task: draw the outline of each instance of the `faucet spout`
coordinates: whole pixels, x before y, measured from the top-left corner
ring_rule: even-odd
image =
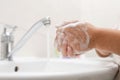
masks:
[[[51,23],[50,17],[48,17],[50,16],[46,17],[37,22],[36,24],[40,22],[41,21],[45,26],[49,26]]]
[[[34,24],[33,25],[23,36],[18,42],[16,45],[8,55],[8,58],[11,58],[14,53],[15,53],[23,47],[21,46],[25,46],[24,45],[33,34],[34,33],[42,26],[49,26],[51,23],[50,17],[44,17],[46,18],[42,18],[42,19],[38,21]]]

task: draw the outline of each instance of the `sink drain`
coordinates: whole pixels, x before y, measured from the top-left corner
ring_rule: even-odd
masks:
[[[19,70],[18,66],[15,66],[14,71],[17,72],[18,72],[18,68]]]

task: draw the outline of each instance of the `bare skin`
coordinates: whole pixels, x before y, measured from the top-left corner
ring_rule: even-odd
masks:
[[[118,30],[108,29],[98,28],[96,31],[96,44],[95,48],[98,49],[100,49],[106,51],[110,53],[114,53],[118,55],[120,55],[120,46],[119,48],[120,42],[119,43],[120,37],[120,31]]]
[[[101,57],[107,57],[111,55],[112,53],[108,51],[101,50],[95,49],[97,54]]]
[[[57,47],[58,51],[62,52],[62,53],[64,57],[68,56],[70,57],[74,57],[79,56],[75,54],[76,50],[78,52],[91,50],[91,49],[95,48],[98,55],[102,57],[106,57],[110,55],[112,53],[116,53],[114,54],[120,55],[120,47],[119,49],[120,43],[120,31],[116,30],[100,28],[98,28],[93,25],[89,23],[81,23],[78,25],[74,25],[74,27],[70,27],[72,26],[68,24],[79,22],[77,21],[70,21],[72,22],[67,22],[61,25],[60,26],[57,30],[56,33],[56,37],[55,42],[57,45]],[[86,44],[85,42],[87,38],[86,39],[84,32],[80,29],[85,28],[83,27],[87,28],[87,32],[89,36],[90,39],[89,44],[87,47],[83,48],[79,45]],[[81,44],[80,42],[81,38],[83,42]],[[67,25],[68,25],[68,27],[63,27]],[[62,36],[61,34],[62,32]]]

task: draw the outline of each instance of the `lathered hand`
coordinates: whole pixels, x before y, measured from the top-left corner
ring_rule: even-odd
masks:
[[[89,23],[85,22],[76,21],[72,21],[70,22],[66,22],[63,24],[57,27],[55,42],[56,47],[58,51],[62,52],[63,56],[66,57],[76,57],[81,54],[85,51],[92,49],[94,44],[93,45],[93,40],[92,40],[95,29],[94,26]]]

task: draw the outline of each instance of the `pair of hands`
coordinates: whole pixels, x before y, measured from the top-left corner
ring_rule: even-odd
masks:
[[[64,57],[77,57],[82,54],[86,51],[91,50],[89,49],[95,48],[95,35],[96,29],[92,24],[85,22],[75,21],[72,21],[68,22],[64,22],[62,25],[58,26],[57,27],[55,42],[55,47],[56,47],[58,51],[62,53]],[[110,53],[104,51],[96,49],[96,53],[97,52],[99,56],[104,57],[106,57],[110,55]],[[105,52],[105,54],[103,53]]]

